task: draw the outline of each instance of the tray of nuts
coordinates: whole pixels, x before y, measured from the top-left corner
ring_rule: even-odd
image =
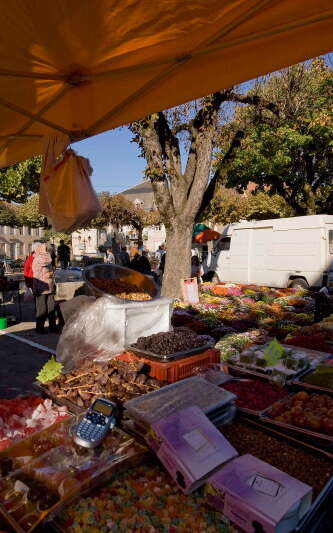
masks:
[[[153,280],[145,275],[128,268],[112,264],[96,264],[88,267],[83,271],[83,276],[87,285],[91,292],[97,296],[106,296],[118,302],[121,300],[124,302],[143,301],[150,301],[159,297],[159,289]]]
[[[332,448],[333,440],[333,395],[310,393],[304,390],[290,395],[286,398],[276,402],[261,414],[260,419],[264,424],[268,424],[277,427],[281,431],[291,433],[296,438],[313,442],[320,446]]]
[[[214,339],[205,335],[199,335],[187,328],[182,327],[176,328],[172,331],[156,333],[146,337],[139,337],[136,342],[128,346],[127,350],[132,352],[139,356],[156,361],[167,362],[182,359],[205,351],[213,347],[215,343]]]

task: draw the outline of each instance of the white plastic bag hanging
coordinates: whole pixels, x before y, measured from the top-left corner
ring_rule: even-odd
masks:
[[[55,164],[42,176],[43,184],[43,190],[48,208],[48,215],[51,219],[52,225],[56,231],[71,232],[78,228],[83,226],[99,214],[102,208],[90,181],[90,177],[92,170],[88,159],[77,155],[72,149],[68,149],[65,153],[62,159]]]

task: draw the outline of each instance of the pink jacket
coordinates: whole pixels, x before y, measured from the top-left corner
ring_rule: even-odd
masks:
[[[32,264],[33,280],[33,291],[35,295],[49,294],[54,292],[54,274],[52,264],[51,255],[47,251],[46,244],[40,244],[36,249]]]

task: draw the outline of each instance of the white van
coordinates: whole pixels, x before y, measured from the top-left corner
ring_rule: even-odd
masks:
[[[203,265],[205,279],[217,281],[264,285],[274,287],[320,287],[324,285],[333,288],[333,215],[314,215],[308,216],[258,221],[244,221],[226,226],[220,238],[216,243]]]

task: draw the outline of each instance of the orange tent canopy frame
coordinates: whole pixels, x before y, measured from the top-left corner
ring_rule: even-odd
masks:
[[[37,0],[11,0],[2,4],[0,14],[1,35],[0,50],[0,166],[6,166],[43,152],[43,137],[51,135],[64,136],[74,142],[144,117],[148,113],[159,111],[298,62],[330,51],[332,45],[333,5],[331,0],[160,0],[156,3],[149,0]]]
[[[207,229],[202,232],[197,234],[194,238],[194,242],[203,244],[211,240],[215,240],[219,238],[221,234],[211,229]]]

